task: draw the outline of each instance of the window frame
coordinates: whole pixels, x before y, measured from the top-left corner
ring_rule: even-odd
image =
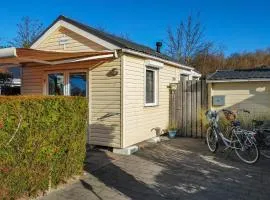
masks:
[[[63,91],[63,96],[65,96],[65,82],[66,84],[65,77],[65,73],[62,71],[52,71],[54,72],[50,72],[46,74],[46,79],[45,86],[46,84],[45,92],[46,90],[46,95],[51,96],[58,96],[56,95],[50,95],[49,92],[49,80],[48,75],[51,74],[63,74],[64,82]],[[58,95],[61,96],[62,96],[62,95]]]
[[[70,78],[70,74],[77,73],[86,73],[86,96],[84,97],[88,97],[89,91],[89,78],[88,70],[49,70],[51,71],[46,71],[44,81],[45,82],[44,85],[43,92],[45,95],[54,96],[56,95],[49,95],[49,87],[48,76],[49,74],[58,73],[62,73],[64,76],[64,92],[63,96],[70,96],[70,84],[69,80]]]
[[[159,68],[157,68],[150,66],[145,66],[144,75],[144,106],[147,107],[151,107],[158,106],[159,104]],[[147,93],[146,89],[147,83],[146,78],[146,74],[148,70],[154,72],[154,102],[152,103],[147,103],[146,100],[146,94],[147,96],[146,91]]]
[[[184,77],[188,78],[185,80],[188,81],[186,80],[190,80],[190,74],[184,73],[180,73],[180,81],[186,81],[181,78]]]

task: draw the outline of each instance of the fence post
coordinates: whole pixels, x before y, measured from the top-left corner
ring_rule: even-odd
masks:
[[[208,92],[207,85],[205,80],[202,80],[202,110],[205,111],[206,111],[208,103]],[[203,121],[201,122],[202,126],[202,135],[204,138],[206,130],[204,125],[203,122]]]
[[[197,107],[197,123],[196,121],[197,127],[197,135],[198,137],[202,137],[202,129],[201,131],[202,125],[202,110],[201,105],[202,107],[201,101],[202,91],[201,89],[202,85],[202,81],[200,80],[201,81],[197,81],[197,95],[196,99],[197,103],[196,101]]]
[[[175,91],[171,90],[171,84],[170,87],[170,92],[169,90],[170,94],[169,103],[170,103],[169,112],[169,117],[170,115],[169,122],[171,125],[175,120],[175,109],[176,111],[175,102],[176,100],[175,95]]]
[[[199,81],[193,80],[192,83],[192,137],[197,137],[197,119],[198,121],[197,116],[197,91],[198,93],[197,88],[197,82]]]
[[[178,96],[178,100],[177,98],[178,103],[177,110],[178,108],[178,112],[176,117],[179,119],[179,123],[180,133],[182,136],[184,128],[183,123],[183,83],[181,80],[178,85],[179,87],[177,91],[179,95]]]

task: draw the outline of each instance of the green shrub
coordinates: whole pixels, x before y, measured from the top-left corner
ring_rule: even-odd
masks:
[[[0,199],[12,199],[17,198],[23,195],[33,196],[38,192],[47,190],[50,183],[53,186],[73,175],[80,174],[82,171],[85,154],[85,150],[87,123],[87,99],[80,97],[55,97],[33,96],[18,96],[14,97],[0,97],[0,192]]]

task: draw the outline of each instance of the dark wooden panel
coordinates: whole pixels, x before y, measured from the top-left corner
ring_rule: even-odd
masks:
[[[197,108],[197,135],[198,137],[202,137],[202,129],[201,131],[202,127],[202,110],[201,106],[202,108],[201,99],[201,85],[202,87],[201,81],[197,81],[197,94],[196,92],[197,96],[196,98]]]
[[[192,83],[192,99],[191,104],[192,102],[191,110],[191,114],[192,122],[191,127],[192,125],[192,131],[191,133],[192,137],[197,137],[197,119],[198,121],[197,116],[197,104],[196,100],[197,94],[197,84],[196,86],[197,81],[193,80]]]
[[[207,92],[208,92],[207,87],[205,80],[196,80],[198,81],[192,80],[194,81],[182,81],[177,84],[177,90],[171,92],[170,97],[170,122],[176,122],[178,126],[179,130],[178,134],[182,136],[195,137],[204,137],[205,128],[203,127],[202,120],[202,116],[204,112],[207,108],[208,103],[207,98],[208,97]]]

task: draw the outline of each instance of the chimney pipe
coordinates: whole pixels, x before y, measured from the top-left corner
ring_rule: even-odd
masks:
[[[162,42],[156,42],[156,50],[159,54],[160,53],[162,45]]]

